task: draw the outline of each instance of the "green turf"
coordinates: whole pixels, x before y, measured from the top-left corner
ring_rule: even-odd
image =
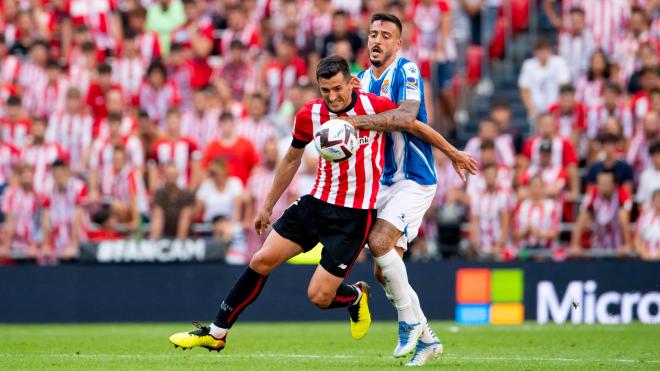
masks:
[[[400,361],[389,356],[394,346],[396,332],[395,323],[375,323],[366,338],[357,342],[350,338],[347,322],[337,323],[284,323],[274,324],[244,323],[236,325],[230,335],[227,349],[220,353],[210,353],[203,349],[193,349],[185,352],[170,345],[167,340],[170,333],[192,329],[189,324],[114,324],[92,325],[0,325],[0,369],[20,370],[25,369],[119,369],[123,370],[136,369],[164,370],[168,369],[263,370],[337,369],[344,370],[400,368]],[[538,370],[561,369],[579,370],[596,369],[660,369],[660,326],[635,324],[624,326],[553,325],[539,326],[531,323],[520,326],[456,326],[446,322],[432,323],[445,345],[445,356],[429,365],[433,368],[446,368],[468,370]]]

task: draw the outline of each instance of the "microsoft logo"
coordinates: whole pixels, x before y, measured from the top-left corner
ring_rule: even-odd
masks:
[[[523,294],[524,290],[524,272],[520,269],[459,269],[456,274],[456,321],[461,324],[521,324],[524,320]]]

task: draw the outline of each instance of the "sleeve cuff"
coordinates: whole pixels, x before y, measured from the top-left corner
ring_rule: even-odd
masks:
[[[309,142],[306,142],[301,140],[294,137],[292,140],[291,145],[291,146],[295,148],[300,149],[304,148]]]

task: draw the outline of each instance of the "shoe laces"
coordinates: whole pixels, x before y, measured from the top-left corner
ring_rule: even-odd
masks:
[[[210,333],[210,327],[201,325],[199,322],[192,322],[192,323],[198,330],[193,331],[189,332],[189,334],[200,337],[209,335]]]

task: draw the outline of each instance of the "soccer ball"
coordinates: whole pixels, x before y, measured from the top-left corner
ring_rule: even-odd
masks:
[[[315,138],[314,142],[317,150],[323,159],[333,162],[339,162],[349,159],[357,150],[359,146],[355,129],[350,124],[343,120],[339,119],[331,119],[323,124],[315,134]]]

